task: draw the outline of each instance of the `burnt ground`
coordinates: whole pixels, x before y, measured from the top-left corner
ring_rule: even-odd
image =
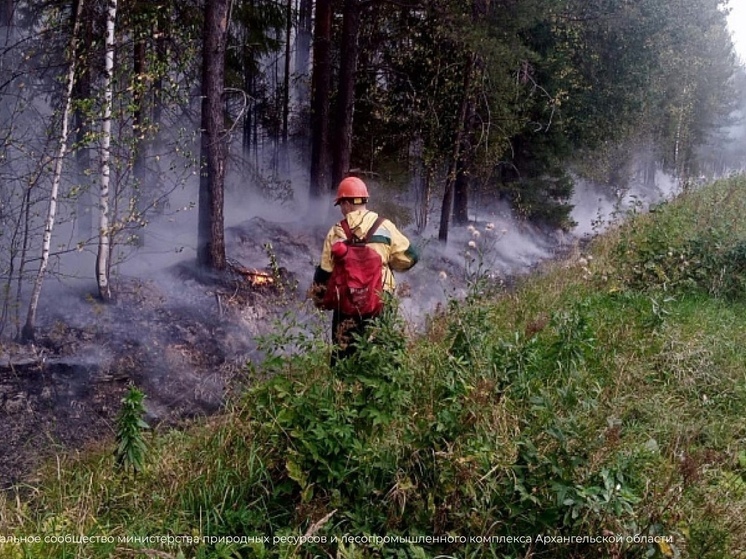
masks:
[[[189,277],[189,271],[175,269],[171,271],[194,296],[192,303],[169,301],[154,283],[132,278],[118,280],[117,302],[111,305],[89,303],[91,320],[85,327],[58,320],[49,328],[39,333],[33,345],[6,345],[0,353],[0,415],[4,430],[3,443],[0,447],[0,484],[5,485],[18,481],[33,471],[40,460],[57,451],[82,449],[112,442],[121,398],[132,383],[146,392],[147,420],[151,425],[173,425],[194,417],[213,413],[219,409],[229,386],[253,353],[252,338],[241,332],[241,323],[258,308],[270,306],[276,290],[272,287],[253,287],[246,279],[230,274],[209,284]]]
[[[256,218],[226,231],[230,269],[220,274],[199,273],[192,262],[183,262],[149,277],[117,277],[112,279],[114,302],[105,305],[94,297],[95,284],[61,290],[48,280],[52,294],[41,304],[35,342],[24,345],[0,339],[0,422],[4,431],[0,451],[0,488],[31,479],[40,463],[58,453],[113,446],[116,420],[122,398],[132,383],[146,392],[147,422],[153,427],[173,426],[218,411],[235,381],[242,378],[246,361],[260,359],[256,346],[256,337],[271,330],[273,317],[291,304],[303,312],[302,299],[312,273],[311,256],[321,241],[312,234],[294,235],[285,227]],[[270,242],[278,264],[287,267],[273,270],[264,244]],[[269,277],[273,285],[255,285]]]
[[[312,230],[255,218],[226,230],[227,254],[234,267],[222,274],[203,274],[189,260],[145,277],[118,277],[113,279],[115,302],[104,305],[93,296],[95,284],[53,292],[40,307],[36,342],[22,345],[0,340],[0,421],[4,429],[0,452],[0,488],[32,479],[40,463],[58,454],[94,448],[113,448],[116,418],[123,395],[132,383],[146,392],[147,422],[154,428],[177,425],[218,411],[231,387],[243,379],[246,361],[262,359],[257,350],[257,337],[272,330],[273,318],[291,308],[313,320],[319,319],[304,300],[326,229]],[[399,276],[404,314],[454,295],[458,284],[460,262],[444,255],[427,257],[406,276]],[[276,278],[277,269],[272,270],[270,252],[276,260],[282,285],[256,286],[248,269]],[[448,274],[448,286],[432,279],[440,274]]]

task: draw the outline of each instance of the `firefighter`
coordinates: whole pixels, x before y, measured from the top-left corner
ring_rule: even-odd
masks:
[[[407,237],[388,219],[379,218],[377,213],[367,209],[367,204],[369,196],[366,184],[359,177],[347,177],[339,183],[334,204],[339,207],[352,235],[358,239],[368,238],[367,246],[380,255],[381,265],[382,285],[385,299],[386,294],[394,295],[396,285],[393,272],[402,272],[410,269],[417,263],[418,253]],[[325,239],[321,255],[321,261],[315,272],[311,291],[314,302],[318,308],[330,308],[323,305],[327,288],[335,263],[335,253],[344,248],[347,235],[340,221],[330,229]],[[340,359],[353,355],[355,349],[352,339],[352,334],[361,334],[371,319],[379,313],[364,314],[346,314],[333,307],[332,332],[332,339],[334,346],[332,357],[332,366]]]

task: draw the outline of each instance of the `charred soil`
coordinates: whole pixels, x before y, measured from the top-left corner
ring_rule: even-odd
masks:
[[[300,297],[285,288],[300,281],[285,269],[267,267],[267,242],[283,248],[284,260],[297,263],[307,258],[313,248],[292,237],[285,229],[256,218],[230,230],[229,267],[222,272],[208,273],[196,269],[191,263],[178,264],[152,278],[115,277],[114,303],[104,304],[92,296],[95,286],[56,291],[43,306],[44,320],[32,345],[0,341],[0,419],[4,431],[0,454],[0,488],[31,479],[41,462],[55,455],[95,448],[112,447],[121,400],[131,383],[146,392],[147,422],[154,427],[173,426],[219,410],[232,383],[239,377],[246,362],[256,357],[256,337],[269,329],[272,315],[287,297]]]

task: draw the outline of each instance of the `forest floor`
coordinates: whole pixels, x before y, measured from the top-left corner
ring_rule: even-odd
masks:
[[[0,447],[0,488],[31,477],[39,462],[59,452],[80,451],[113,441],[121,399],[132,383],[146,393],[147,422],[153,426],[172,426],[219,410],[228,389],[247,361],[256,357],[256,336],[269,330],[272,314],[278,310],[278,287],[253,285],[251,278],[232,268],[221,274],[200,274],[191,263],[182,263],[148,277],[114,277],[114,302],[103,305],[95,296],[95,284],[62,290],[48,282],[53,293],[41,307],[36,339],[33,344],[20,344],[5,340],[0,343],[0,421],[4,426],[3,443]],[[299,241],[282,228],[257,218],[228,230],[230,261],[269,277],[273,271],[262,265],[268,261],[263,244],[270,241],[281,250],[278,259],[297,263],[308,256],[314,238]],[[295,276],[282,269],[283,281],[294,281]]]
[[[7,341],[0,342],[0,420],[4,427],[4,444],[0,446],[0,488],[31,480],[40,463],[57,455],[113,444],[120,401],[132,383],[146,393],[147,423],[156,428],[169,428],[218,411],[225,400],[227,392],[245,376],[245,363],[261,359],[256,338],[271,332],[275,318],[289,309],[305,315],[303,321],[325,320],[303,302],[326,229],[296,230],[287,224],[276,224],[257,217],[226,230],[227,254],[234,265],[279,278],[283,286],[253,284],[249,275],[238,273],[235,267],[222,274],[200,274],[191,263],[182,263],[148,277],[115,277],[115,302],[105,305],[94,297],[95,284],[54,293],[39,311],[43,318],[34,344],[22,345]],[[418,266],[417,272],[400,283],[405,310],[432,308],[437,302],[463,289],[463,263],[441,254]],[[434,277],[448,275],[450,285],[433,289]]]

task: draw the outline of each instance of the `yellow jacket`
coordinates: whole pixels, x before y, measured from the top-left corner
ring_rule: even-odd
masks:
[[[385,219],[370,238],[368,246],[374,250],[381,256],[383,264],[383,285],[384,291],[393,293],[396,286],[393,271],[399,272],[408,270],[415,265],[418,259],[418,254],[405,235],[399,231],[391,221]],[[313,282],[324,284],[333,270],[333,263],[331,250],[334,243],[345,241],[346,237],[344,230],[338,222],[329,231],[325,239],[322,251],[320,264]],[[378,214],[369,210],[356,210],[347,214],[346,219],[352,233],[359,238],[365,237],[369,230],[378,218]]]

